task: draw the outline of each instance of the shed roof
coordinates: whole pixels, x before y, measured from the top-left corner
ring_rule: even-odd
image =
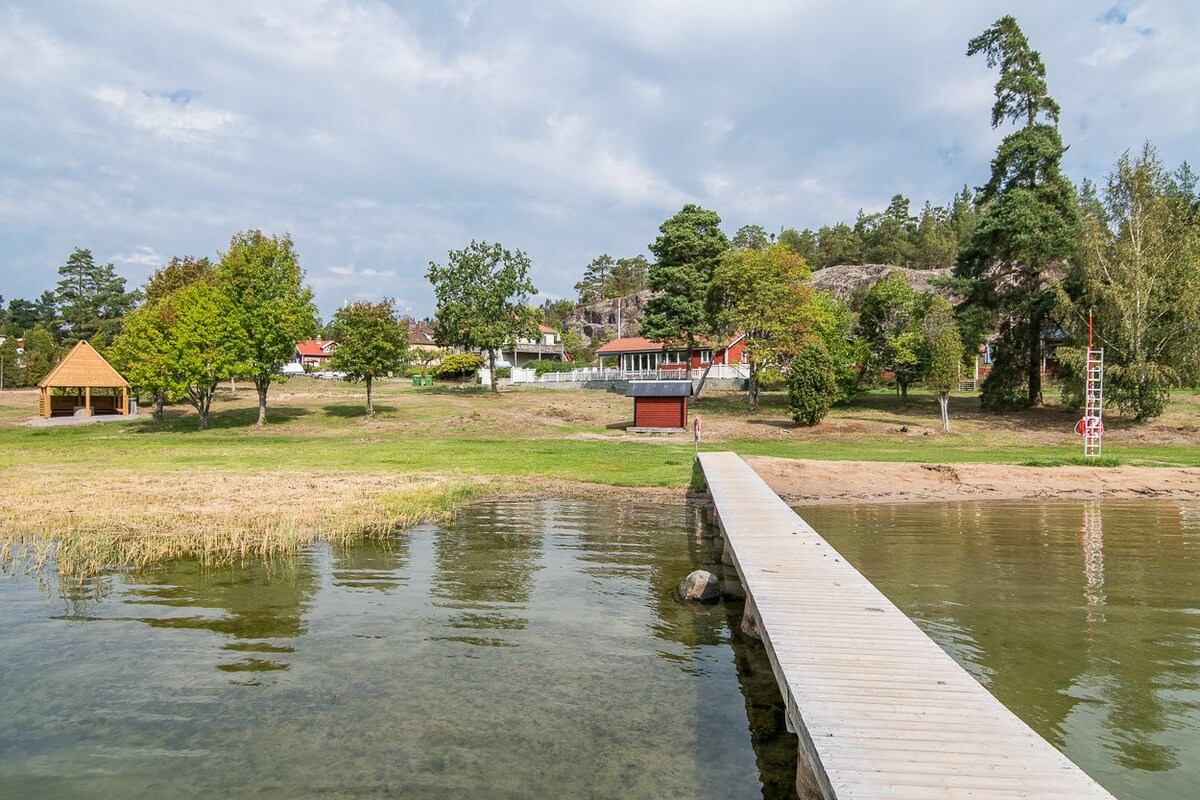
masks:
[[[39,388],[73,388],[86,387],[113,388],[128,387],[128,383],[88,342],[81,340],[51,371],[38,385]]]
[[[693,386],[690,380],[652,380],[648,381],[629,381],[625,396],[630,397],[690,397],[693,392]]]

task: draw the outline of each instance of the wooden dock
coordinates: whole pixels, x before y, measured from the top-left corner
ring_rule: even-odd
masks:
[[[1110,794],[991,695],[795,513],[734,453],[703,453],[698,455],[714,505],[727,561],[736,567],[747,594],[747,614],[753,614],[787,706],[789,726],[799,735],[801,752],[797,786],[801,797],[933,800],[940,798],[1113,798]]]

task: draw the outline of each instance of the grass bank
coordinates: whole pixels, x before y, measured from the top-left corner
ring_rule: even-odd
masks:
[[[139,565],[186,554],[216,560],[290,552],[320,538],[339,539],[384,533],[421,519],[444,517],[472,494],[511,492],[561,493],[686,488],[693,476],[691,436],[646,437],[627,434],[633,403],[620,395],[602,391],[515,389],[496,395],[469,388],[415,388],[403,382],[383,382],[376,390],[376,418],[362,415],[362,387],[303,377],[273,388],[266,427],[256,428],[253,389],[223,390],[215,402],[208,432],[196,432],[194,414],[186,407],[170,408],[161,428],[146,419],[45,429],[24,426],[37,407],[34,392],[0,392],[0,464],[6,484],[0,500],[0,549],[30,564],[54,556],[62,570],[87,571],[110,565]],[[788,421],[783,394],[769,392],[757,414],[747,414],[743,395],[711,393],[693,408],[705,425],[701,448],[796,459],[941,463],[1076,464],[1081,447],[1072,430],[1077,413],[1052,406],[1009,416],[982,413],[974,395],[954,396],[951,409],[954,433],[940,433],[935,398],[917,391],[905,405],[891,392],[867,393],[809,430]],[[1111,415],[1106,426],[1107,464],[1200,467],[1200,395],[1179,393],[1163,418],[1145,426]]]

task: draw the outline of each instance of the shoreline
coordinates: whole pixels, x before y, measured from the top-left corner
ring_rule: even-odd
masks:
[[[881,504],[1035,499],[1039,500],[1130,499],[1200,500],[1200,468],[1054,466],[1038,467],[978,463],[940,464],[905,462],[796,460],[759,456],[746,459],[757,474],[789,505]]]

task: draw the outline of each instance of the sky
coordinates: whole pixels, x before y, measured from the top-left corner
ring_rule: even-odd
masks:
[[[55,285],[58,270],[75,247],[87,248],[136,286],[173,255],[218,256],[238,230],[290,233],[324,316],[346,301],[392,297],[400,310],[421,317],[436,310],[426,268],[475,239],[526,251],[541,298],[571,297],[586,264],[599,254],[646,255],[661,223],[689,202],[716,210],[729,234],[749,223],[774,231],[852,221],[859,209],[881,210],[895,193],[944,205],[961,186],[986,183],[990,158],[1006,130],[989,127],[995,74],[980,57],[966,58],[967,41],[1004,14],[1013,14],[1046,64],[1050,93],[1060,104],[1068,176],[1102,180],[1122,152],[1152,140],[1169,166],[1200,162],[1200,6],[1192,0],[1131,2],[914,0],[852,3],[689,0],[528,1],[222,0],[0,2],[0,296],[31,298]]]

